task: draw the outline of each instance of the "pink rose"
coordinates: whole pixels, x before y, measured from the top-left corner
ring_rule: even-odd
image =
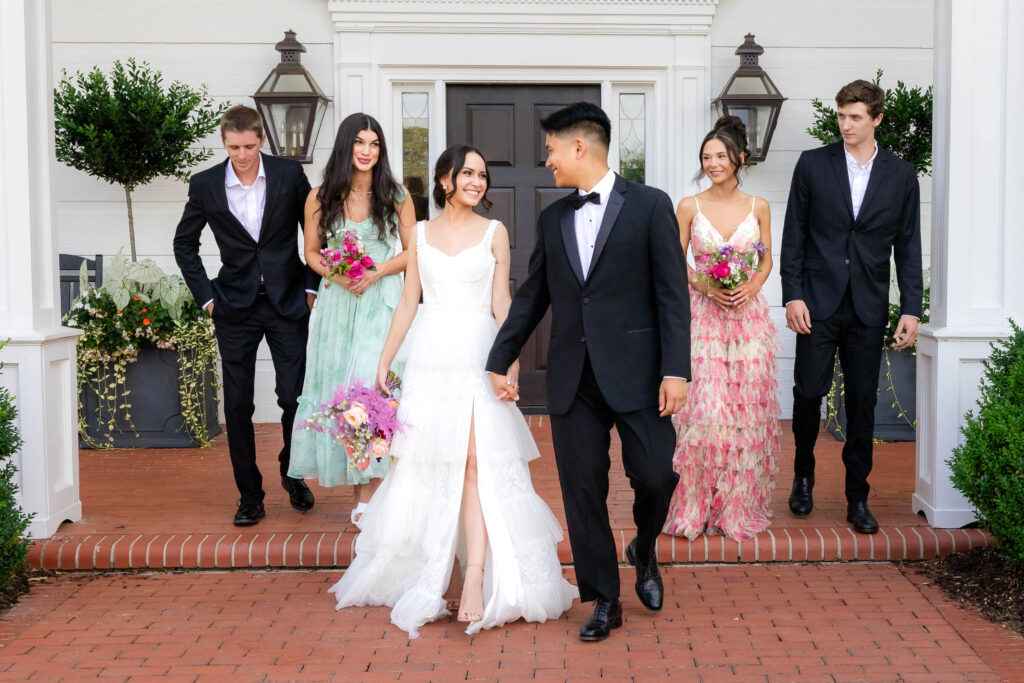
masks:
[[[711,273],[715,278],[720,280],[728,277],[731,273],[731,268],[727,262],[720,262],[712,269]]]
[[[348,277],[354,281],[357,281],[362,278],[365,274],[365,269],[361,263],[357,262],[350,267],[347,273]]]
[[[374,259],[368,255],[362,257],[361,262],[364,267],[369,268],[375,265]]]

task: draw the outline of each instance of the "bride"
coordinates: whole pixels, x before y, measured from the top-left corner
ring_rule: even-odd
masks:
[[[468,635],[518,619],[541,622],[567,611],[579,591],[563,578],[555,547],[563,533],[553,514],[533,488],[527,462],[540,456],[523,417],[512,401],[518,398],[518,364],[509,369],[507,388],[496,397],[484,368],[489,348],[509,309],[510,244],[506,228],[498,221],[483,219],[472,211],[480,203],[487,209],[488,169],[480,152],[465,145],[454,145],[442,154],[435,167],[433,201],[444,211],[436,220],[418,222],[410,247],[405,284],[379,363],[377,384],[382,387],[400,346],[408,351],[397,417],[406,425],[393,441],[390,452],[397,462],[367,506],[352,565],[330,591],[336,595],[338,608],[356,605],[389,605],[392,622],[415,638],[421,625],[449,614],[444,594],[455,577],[454,560],[458,555],[464,577],[457,619],[469,623]],[[410,333],[422,292],[422,311]]]

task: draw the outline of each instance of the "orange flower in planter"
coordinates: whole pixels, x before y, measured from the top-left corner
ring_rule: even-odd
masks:
[[[148,318],[144,318],[142,322],[144,326],[145,325],[148,326],[152,323],[151,322]]]

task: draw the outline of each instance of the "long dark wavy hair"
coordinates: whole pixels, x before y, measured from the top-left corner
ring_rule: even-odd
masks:
[[[320,240],[324,243],[334,232],[334,224],[345,217],[345,202],[350,193],[353,170],[353,150],[358,133],[369,130],[378,136],[379,146],[378,160],[372,168],[370,214],[382,240],[389,234],[397,234],[399,220],[395,204],[400,187],[393,175],[389,165],[387,148],[382,128],[376,119],[364,113],[354,113],[345,118],[340,125],[335,140],[332,153],[323,172],[323,180],[317,194],[320,206],[318,223]]]

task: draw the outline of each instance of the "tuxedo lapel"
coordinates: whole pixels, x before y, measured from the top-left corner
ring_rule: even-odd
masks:
[[[259,242],[263,242],[268,230],[273,209],[278,195],[280,191],[281,182],[281,178],[278,173],[278,169],[272,164],[266,164],[267,157],[264,155],[262,160],[266,177],[265,184],[265,200],[260,232],[259,238]]]
[[[567,201],[563,207],[560,219],[560,225],[563,242],[572,269],[581,285],[583,284],[585,280],[579,255],[578,245],[575,232],[575,211]]]
[[[596,239],[587,278],[592,274],[624,202],[623,194],[626,189],[626,181],[616,174],[615,182],[609,196],[607,206]]]
[[[222,211],[227,215],[229,224],[233,226],[247,239],[252,241],[252,237],[242,224],[234,215],[231,211],[227,199],[225,181],[225,175],[227,164],[231,162],[228,160],[217,166],[221,170],[214,179],[213,195],[218,209]]]
[[[837,182],[843,201],[848,213],[850,220],[854,220],[852,201],[852,193],[850,185],[845,153],[844,148],[844,143],[840,142],[833,145],[831,151],[833,169],[835,173]]]
[[[872,166],[864,196],[858,215],[858,219],[866,215],[865,211],[882,182],[883,178],[887,171],[889,158],[887,153],[880,148]]]

